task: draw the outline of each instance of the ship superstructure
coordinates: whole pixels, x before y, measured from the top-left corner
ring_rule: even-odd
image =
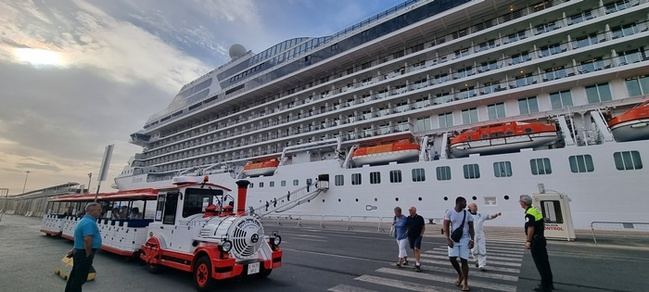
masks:
[[[520,221],[516,199],[519,194],[534,192],[539,185],[572,195],[575,226],[584,227],[592,220],[633,220],[643,212],[615,207],[620,195],[646,206],[649,200],[640,194],[649,187],[641,161],[649,156],[648,141],[615,137],[607,121],[645,100],[649,94],[649,0],[597,1],[523,1],[415,0],[406,2],[330,36],[297,38],[285,41],[255,55],[237,44],[230,49],[231,61],[184,86],[166,110],[151,117],[140,131],[131,135],[132,142],[144,148],[115,181],[121,190],[165,182],[178,175],[210,175],[210,180],[233,186],[236,179],[247,178],[253,183],[249,198],[258,205],[311,183],[319,174],[330,174],[333,183],[326,197],[286,212],[296,215],[387,216],[395,205],[417,205],[431,217],[440,216],[456,195],[463,195],[494,210],[508,210],[500,224],[515,225]],[[636,120],[629,132],[647,127],[646,118]]]

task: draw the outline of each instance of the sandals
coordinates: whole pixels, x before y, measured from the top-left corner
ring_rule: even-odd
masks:
[[[456,280],[455,282],[455,286],[460,287],[462,282],[462,280]]]
[[[395,264],[398,268],[402,268],[402,263],[397,263]]]
[[[470,288],[467,284],[465,287],[464,285],[461,289],[461,291],[470,291]]]

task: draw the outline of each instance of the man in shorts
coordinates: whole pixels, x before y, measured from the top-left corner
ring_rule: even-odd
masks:
[[[462,291],[469,291],[468,278],[468,268],[469,251],[473,248],[475,236],[473,222],[473,216],[465,210],[467,204],[466,199],[460,196],[456,198],[455,207],[448,210],[444,219],[444,233],[447,238],[449,260],[458,274],[458,280],[455,282],[456,286],[461,287]],[[452,233],[459,228],[462,228],[461,237],[453,239]],[[460,256],[461,268],[457,261]]]
[[[415,268],[417,272],[421,272],[420,256],[421,244],[423,236],[425,229],[425,222],[422,216],[417,214],[417,210],[414,206],[409,209],[409,215],[406,222],[407,230],[407,234],[408,240],[410,247],[413,251],[416,260],[415,264]]]

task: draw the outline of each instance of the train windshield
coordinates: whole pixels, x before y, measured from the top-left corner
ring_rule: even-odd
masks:
[[[215,205],[222,206],[223,190],[187,188],[186,188],[183,210],[183,217],[185,218],[198,213],[204,213],[206,208],[210,205]]]

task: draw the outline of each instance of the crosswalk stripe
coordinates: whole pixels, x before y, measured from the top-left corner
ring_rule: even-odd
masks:
[[[511,275],[498,274],[490,272],[484,272],[476,269],[470,271],[470,277],[475,277],[493,279],[500,280],[517,282],[519,277]],[[436,272],[456,274],[456,272],[449,262],[446,262],[446,266],[445,264],[444,267],[434,266],[427,266],[423,269],[426,271],[432,271]]]
[[[381,268],[375,271],[377,272],[420,279],[433,281],[438,282],[448,283],[452,284],[458,278],[454,277],[449,277],[426,273],[422,273],[411,271],[407,271],[395,269],[387,268]],[[509,285],[505,284],[493,283],[481,281],[473,280],[469,280],[469,286],[477,287],[499,291],[514,292],[516,291],[516,286]]]
[[[504,256],[511,257],[523,257],[523,249],[519,252],[509,251],[503,251],[491,249],[487,250],[488,255]],[[445,251],[449,251],[447,247],[435,247],[437,248],[433,248],[433,250]]]
[[[507,266],[512,267],[521,267],[521,263],[508,262],[498,261],[490,261],[489,263],[493,265]],[[448,260],[448,256],[446,255],[438,255],[426,254],[422,254],[421,257],[424,258],[444,259]]]
[[[489,259],[493,259],[506,261],[511,262],[521,262],[523,257],[519,256],[505,257],[499,256],[495,256],[489,253],[487,255]],[[430,251],[425,251],[425,253],[430,254],[444,255],[448,256],[448,251],[437,250],[434,250]]]
[[[525,250],[522,246],[520,247],[503,247],[499,246],[487,245],[487,249],[490,250],[508,251],[515,252],[525,252]]]
[[[328,291],[335,292],[377,292],[376,290],[372,290],[359,287],[352,286],[343,284],[341,284],[334,287],[328,289]]]
[[[503,272],[508,273],[519,274],[521,269],[503,267],[491,266],[489,262],[488,261],[487,271],[490,272]],[[448,267],[451,265],[447,257],[446,260],[442,260],[430,259],[422,258],[420,261],[421,263],[428,264],[444,266]]]
[[[396,288],[413,291],[430,292],[457,292],[457,289],[452,289],[437,287],[416,283],[374,276],[368,275],[362,275],[354,279],[356,280],[369,283],[391,287]]]
[[[488,245],[506,247],[512,248],[515,247],[519,247],[519,248],[524,246],[524,241],[508,242],[504,242],[488,240],[486,242],[487,246]]]

